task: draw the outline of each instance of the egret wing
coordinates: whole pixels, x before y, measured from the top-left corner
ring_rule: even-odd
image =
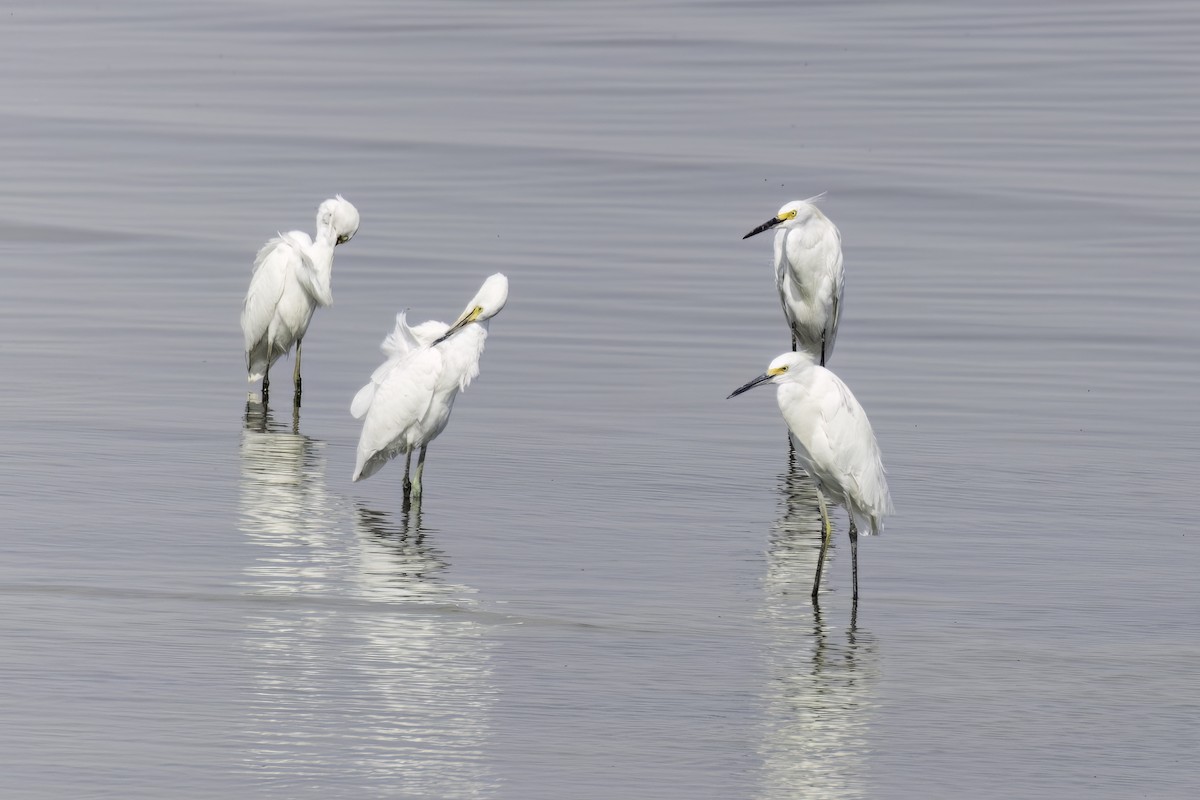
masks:
[[[419,424],[426,415],[433,400],[442,363],[441,354],[434,348],[427,348],[388,362],[382,368],[381,380],[377,384],[373,381],[363,388],[355,398],[351,410],[364,420],[357,451],[358,456],[354,476],[355,480],[371,475],[396,454],[405,450],[410,429]]]
[[[357,419],[361,419],[368,410],[374,399],[375,393],[378,386],[374,379],[374,374],[371,380],[358,391],[352,400],[350,407],[350,412],[353,418]],[[386,363],[376,370],[377,373],[389,364]]]
[[[827,492],[836,496],[845,484],[848,463],[852,463],[865,416],[847,386],[830,371],[815,367],[815,372],[807,385],[787,384],[780,387],[780,407],[788,426],[800,447],[797,454],[804,466],[823,486]]]
[[[377,390],[398,362],[430,343],[448,329],[447,324],[436,321],[428,321],[417,326],[409,326],[406,321],[406,311],[397,314],[395,329],[381,342],[381,350],[388,358],[372,374],[368,383],[361,388],[352,401],[351,406],[351,413],[354,418],[361,418],[370,406]]]
[[[840,231],[830,224],[837,244],[826,255],[828,291],[831,297],[831,304],[828,310],[823,335],[825,361],[827,362],[833,352],[843,307],[845,284],[845,276]]]
[[[250,353],[266,334],[284,290],[286,282],[293,271],[293,262],[299,258],[299,254],[291,240],[281,235],[268,241],[259,251],[254,262],[251,280],[244,302],[241,318],[246,352]]]
[[[859,509],[870,517],[871,528],[875,532],[882,530],[882,517],[891,512],[892,507],[881,455],[874,432],[866,413],[847,386],[832,374],[828,372],[841,398],[829,397],[825,427],[828,432],[832,469],[847,498],[853,497]]]

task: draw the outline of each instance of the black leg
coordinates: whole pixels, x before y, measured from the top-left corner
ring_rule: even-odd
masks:
[[[830,541],[832,530],[825,500],[819,486],[817,492],[818,502],[822,520],[822,540],[812,592],[812,599],[815,604],[818,599],[818,595],[823,567]]]
[[[296,345],[296,353],[293,378],[294,380],[294,406],[298,408],[301,404],[301,349],[302,339],[298,339]]]
[[[850,517],[849,535],[851,547],[852,565],[853,601],[856,607],[858,597],[858,575],[857,552],[858,534],[852,513]]]

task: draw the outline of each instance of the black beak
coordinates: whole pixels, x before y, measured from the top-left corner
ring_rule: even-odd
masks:
[[[448,330],[447,332],[433,342],[431,346],[435,346],[445,341],[462,327],[461,325],[456,325]]]
[[[741,237],[744,239],[750,238],[779,224],[783,221],[777,217],[775,217],[760,225]]]
[[[455,333],[474,321],[478,315],[473,312],[466,313],[458,320],[440,337],[433,342],[431,346],[435,346],[443,342],[449,338]]]
[[[730,399],[770,380],[773,376],[765,372],[732,392],[726,399]]]

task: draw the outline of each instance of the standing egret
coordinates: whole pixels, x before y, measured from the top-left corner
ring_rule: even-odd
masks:
[[[746,234],[745,239],[772,228],[777,228],[774,243],[774,262],[777,286],[786,320],[792,332],[792,350],[802,349],[811,353],[820,366],[826,365],[833,352],[842,307],[845,281],[840,231],[814,204],[823,194],[808,199],[786,203],[774,217]]]
[[[847,509],[853,566],[853,597],[856,604],[858,595],[856,520],[862,522],[870,534],[883,532],[883,518],[893,510],[880,452],[871,426],[865,412],[848,387],[831,371],[816,364],[812,354],[800,351],[781,354],[771,362],[766,372],[732,392],[729,399],[769,381],[777,385],[777,401],[796,447],[796,456],[817,485],[818,504],[823,524],[823,536],[811,598],[816,602],[824,560],[832,533],[825,497]]]
[[[266,243],[256,255],[250,284],[241,313],[249,383],[262,379],[262,398],[264,405],[268,399],[270,366],[295,345],[294,386],[294,404],[299,407],[301,396],[301,344],[316,307],[326,307],[332,304],[331,279],[334,247],[351,239],[358,230],[360,219],[357,209],[341,195],[324,201],[317,210],[315,240],[302,231],[282,232]]]
[[[388,357],[351,401],[351,415],[364,420],[352,480],[368,478],[401,452],[406,455],[404,495],[418,502],[421,498],[423,467],[428,446],[446,427],[455,398],[479,373],[479,362],[488,333],[489,320],[505,306],[508,295],[508,279],[500,272],[489,277],[452,326],[434,320],[409,328],[403,313],[397,316],[397,326],[380,347]],[[414,479],[409,482],[409,467],[412,451],[419,447],[420,453]]]

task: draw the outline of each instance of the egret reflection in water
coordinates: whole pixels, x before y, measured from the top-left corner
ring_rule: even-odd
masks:
[[[372,701],[361,717],[361,723],[390,732],[370,768],[390,772],[409,797],[476,797],[497,784],[486,755],[491,739],[491,711],[497,693],[492,681],[492,640],[473,607],[470,588],[447,581],[448,561],[434,543],[437,532],[423,527],[419,502],[397,520],[388,514],[357,505],[354,518],[358,558],[355,578],[360,596],[370,603],[369,611],[353,618],[356,646],[348,652],[354,670],[371,689]]]
[[[436,532],[422,526],[421,504],[413,504],[395,520],[390,513],[371,509],[359,503],[355,507],[355,530],[359,540],[360,552],[358,583],[365,595],[390,601],[403,600],[421,603],[461,600],[471,592],[464,587],[451,585],[444,580],[443,574],[449,566],[445,557],[433,542]]]
[[[481,796],[494,784],[484,752],[491,735],[490,718],[495,694],[491,677],[492,640],[469,602],[470,590],[446,580],[448,561],[434,545],[435,533],[422,525],[419,509],[398,519],[347,502],[327,490],[325,443],[290,432],[267,415],[249,415],[242,436],[242,478],[239,522],[252,554],[243,572],[243,589],[252,599],[244,626],[244,652],[250,674],[250,694],[241,728],[246,772],[281,796],[298,796],[315,786],[357,786],[361,796],[460,798]]]
[[[247,402],[240,447],[241,471],[239,510],[239,525],[244,534],[276,543],[312,533],[323,536],[333,504],[325,483],[325,443],[294,432],[297,422],[293,412],[289,428],[278,422],[265,405]]]
[[[770,531],[761,611],[769,636],[765,650],[767,682],[764,691],[764,727],[760,745],[762,769],[760,798],[853,798],[867,796],[865,753],[869,752],[869,729],[880,670],[878,644],[873,635],[859,627],[853,610],[846,625],[833,624],[808,598],[807,585],[819,555],[822,529],[815,488],[810,478],[793,461],[779,478],[780,512]]]
[[[329,738],[313,720],[320,718],[337,719],[345,713],[341,699],[328,690],[338,671],[336,660],[341,632],[339,608],[321,600],[332,593],[338,575],[347,573],[348,556],[338,534],[337,505],[327,490],[325,443],[293,432],[275,421],[262,404],[250,403],[242,436],[239,527],[250,546],[251,558],[243,570],[242,591],[259,601],[251,604],[245,620],[243,648],[251,676],[251,693],[243,723],[244,761],[248,771],[280,792],[335,773],[352,749],[332,746]]]

